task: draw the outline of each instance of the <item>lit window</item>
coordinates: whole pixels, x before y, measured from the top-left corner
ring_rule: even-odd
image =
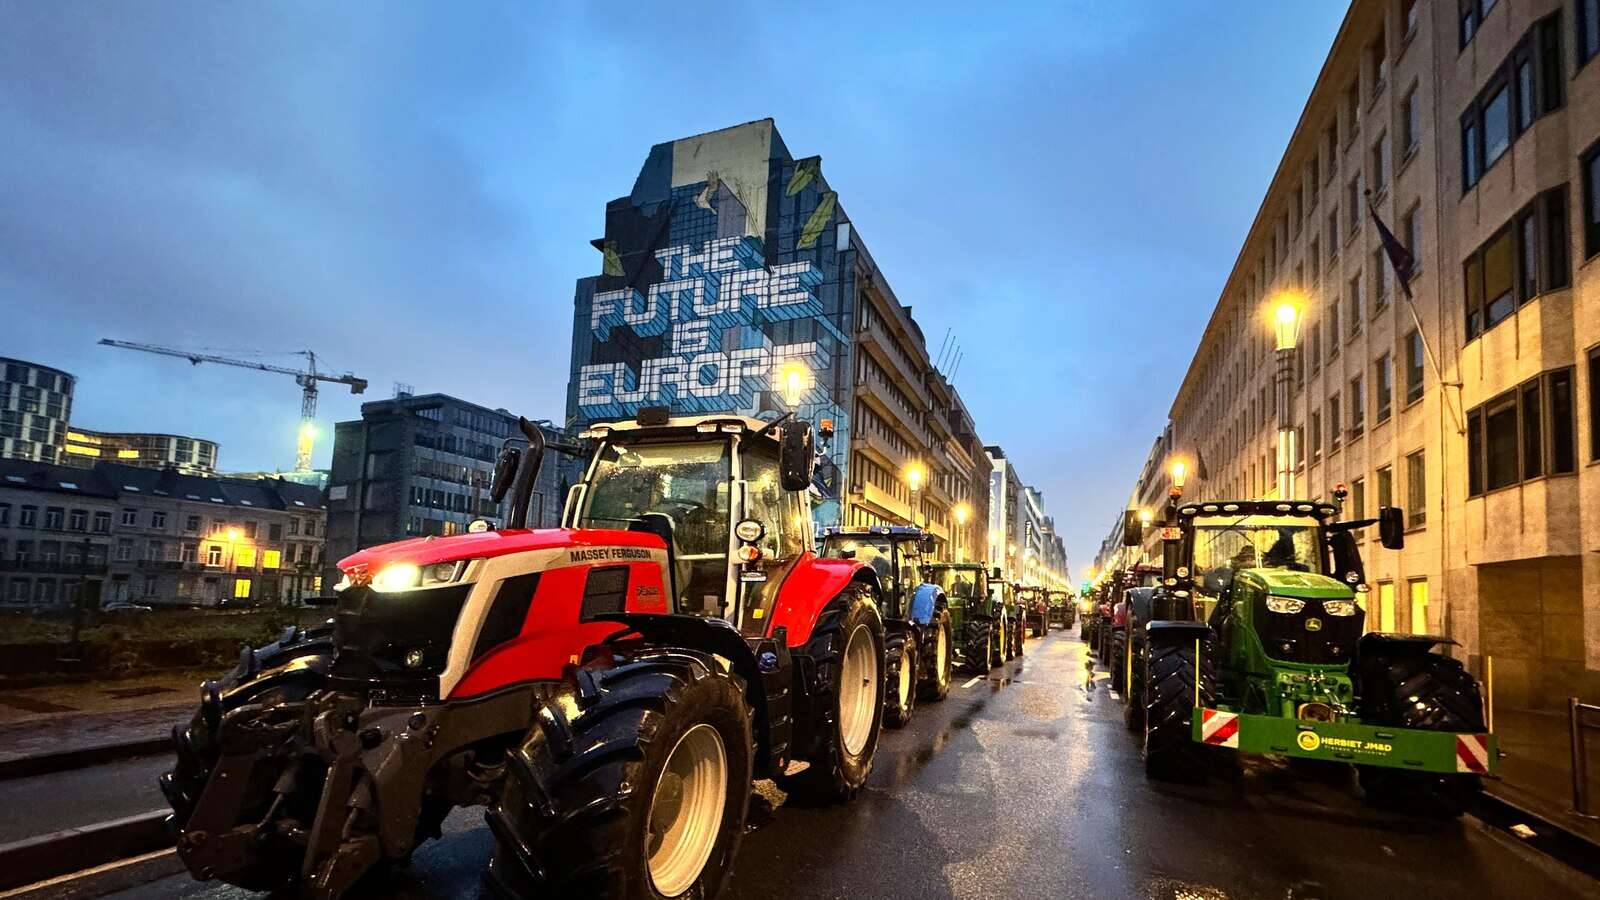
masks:
[[[248,599],[251,595],[252,581],[249,579],[236,579],[234,585],[234,599]]]
[[[279,550],[271,549],[262,551],[262,569],[276,569],[280,567],[281,554]]]

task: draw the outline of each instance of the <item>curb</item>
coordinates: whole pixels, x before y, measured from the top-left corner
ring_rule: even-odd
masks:
[[[123,818],[37,836],[0,846],[0,890],[22,887],[62,875],[153,852],[172,846],[173,841],[165,825],[169,810],[161,809]]]
[[[29,777],[163,753],[171,749],[171,739],[165,736],[157,737],[0,760],[0,781]]]
[[[1510,833],[1515,840],[1550,857],[1591,878],[1600,879],[1600,844],[1555,820],[1532,810],[1526,806],[1484,789],[1470,814],[1491,827]],[[1533,830],[1534,835],[1528,838],[1510,831],[1514,825],[1522,825]]]

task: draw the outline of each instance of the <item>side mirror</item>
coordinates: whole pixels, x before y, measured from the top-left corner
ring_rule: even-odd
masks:
[[[1397,507],[1382,507],[1379,511],[1379,533],[1381,545],[1387,549],[1397,550],[1404,548],[1404,534],[1405,530],[1403,509]]]
[[[1143,524],[1138,517],[1138,512],[1134,510],[1126,510],[1124,516],[1122,542],[1123,546],[1130,547],[1140,546],[1143,542]]]
[[[783,426],[780,447],[780,458],[779,462],[781,486],[786,491],[804,491],[811,488],[815,463],[814,439],[810,422],[792,421]]]
[[[490,492],[491,499],[496,505],[500,504],[513,485],[521,460],[521,450],[514,446],[505,446],[501,450],[494,469]]]
[[[1354,535],[1348,531],[1339,531],[1330,535],[1328,539],[1332,555],[1333,574],[1338,580],[1352,588],[1365,582],[1364,570]]]

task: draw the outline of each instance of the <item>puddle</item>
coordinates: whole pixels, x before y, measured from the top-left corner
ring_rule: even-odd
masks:
[[[148,685],[148,686],[108,689],[102,690],[102,693],[117,699],[129,699],[163,693],[175,693],[176,689],[169,687],[157,685]]]

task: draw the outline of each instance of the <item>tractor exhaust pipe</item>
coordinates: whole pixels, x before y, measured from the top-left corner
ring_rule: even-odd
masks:
[[[519,416],[518,421],[519,428],[528,442],[528,448],[517,470],[511,492],[511,507],[508,513],[507,527],[513,529],[526,529],[534,486],[545,450],[545,440],[542,430],[525,418]]]

